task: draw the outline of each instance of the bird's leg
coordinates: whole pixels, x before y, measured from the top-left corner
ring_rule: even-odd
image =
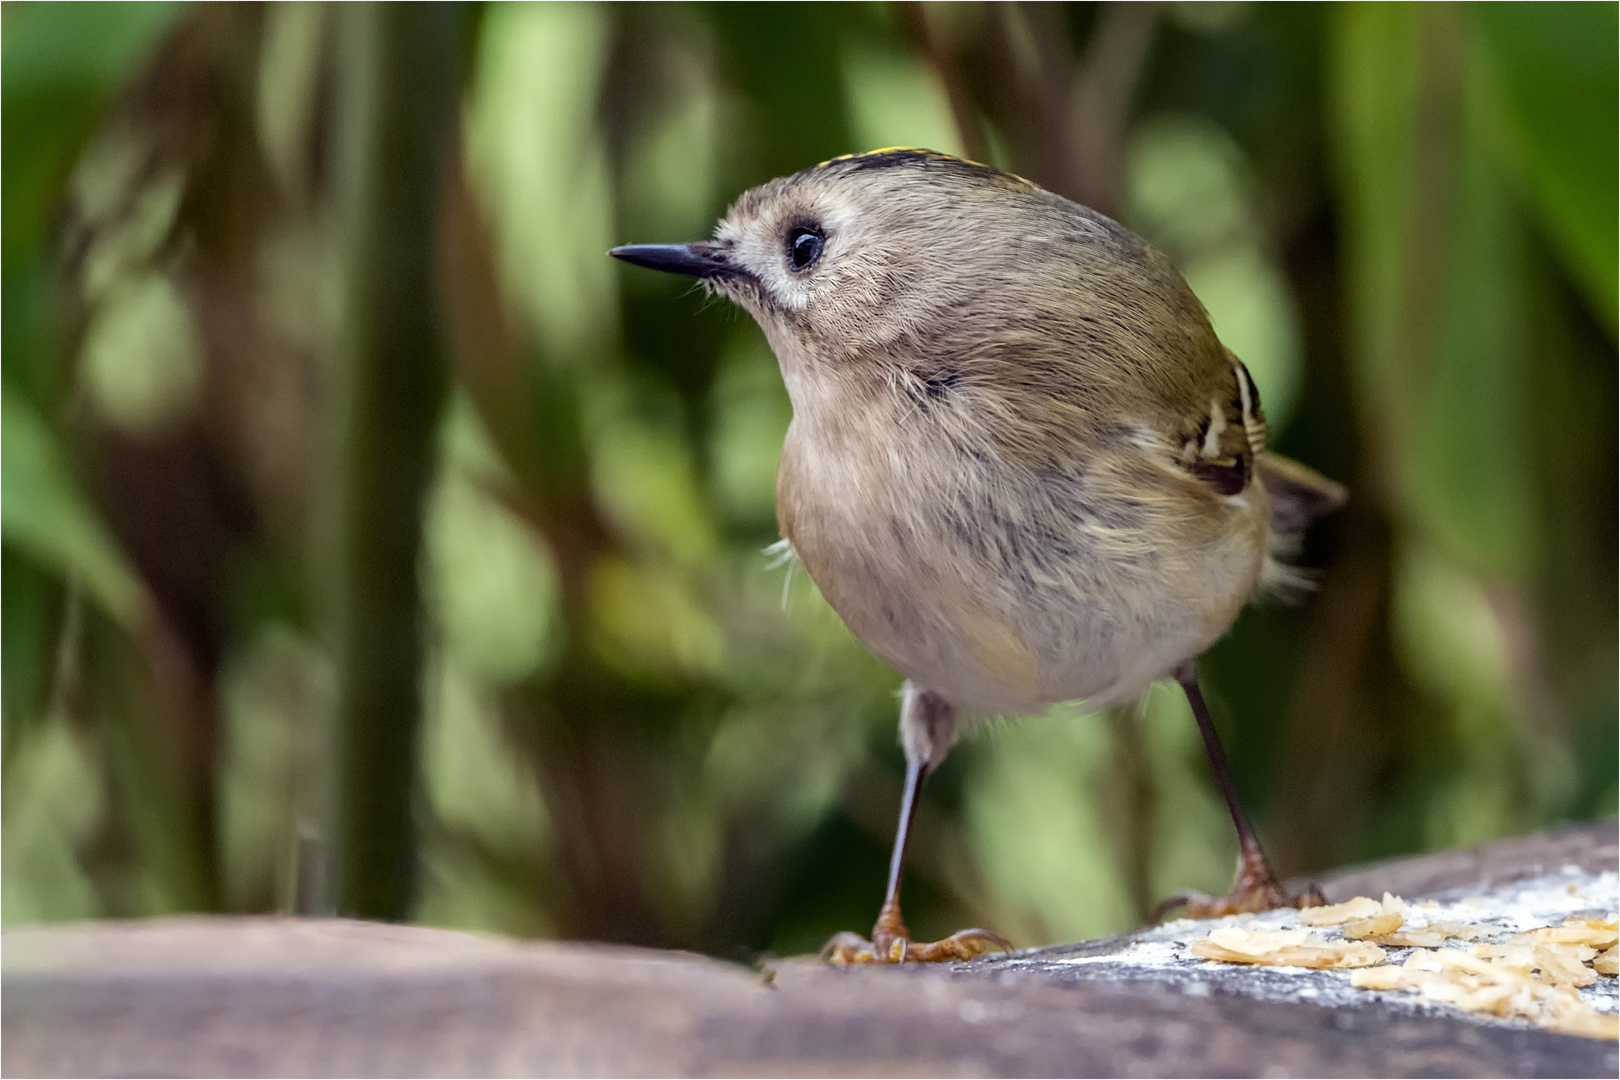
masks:
[[[834,963],[894,963],[969,960],[993,947],[1010,950],[1010,943],[991,931],[980,929],[965,930],[933,943],[914,943],[902,917],[899,897],[902,870],[910,829],[915,816],[921,787],[929,769],[925,761],[910,757],[898,828],[894,842],[885,900],[869,941],[849,931],[834,936],[823,949],[822,957]]]
[[[932,750],[941,740],[945,749],[954,735],[954,714],[942,699],[908,685],[902,715],[902,733],[907,745],[907,772],[899,821],[894,842],[885,899],[869,941],[849,931],[834,936],[822,950],[822,957],[834,963],[891,963],[969,960],[993,947],[1010,951],[1011,944],[994,932],[978,928],[960,931],[934,943],[913,943],[900,911],[900,888],[904,859],[924,780],[931,770]],[[912,738],[921,728],[922,739]],[[945,750],[938,749],[940,759]]]
[[[1232,890],[1225,897],[1214,897],[1198,892],[1183,893],[1160,904],[1156,913],[1160,916],[1185,903],[1189,917],[1211,918],[1240,913],[1263,911],[1281,907],[1304,907],[1321,905],[1326,901],[1314,885],[1297,896],[1291,896],[1272,872],[1238,800],[1225,754],[1197,680],[1196,661],[1188,661],[1176,670],[1175,677],[1186,695],[1198,725],[1215,779],[1235,826],[1239,842],[1237,871]]]

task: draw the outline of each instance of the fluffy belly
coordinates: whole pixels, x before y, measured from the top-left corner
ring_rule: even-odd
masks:
[[[910,679],[970,712],[1020,713],[1071,700],[1098,706],[1129,697],[1209,646],[1225,632],[1254,588],[1263,560],[1265,505],[1257,490],[1233,499],[1197,536],[1154,517],[1154,500],[1124,499],[1115,507],[1097,493],[999,478],[977,484],[915,476],[913,484],[886,490],[841,487],[842,499],[798,489],[794,510],[783,514],[784,531],[828,602],[869,650]]]
[[[992,575],[975,578],[973,572],[890,559],[856,569],[848,561],[830,573],[807,560],[807,570],[853,633],[875,654],[910,679],[972,712],[1027,713],[1057,702],[1083,701],[1094,707],[1130,697],[1186,659],[1198,655],[1224,633],[1251,590],[1259,568],[1256,554],[1234,544],[1179,559],[1188,570],[1202,562],[1208,572],[1201,594],[1135,580],[1134,567],[1089,566],[1075,577],[1090,578],[1094,588],[1029,590],[1027,577]],[[1229,581],[1218,604],[1204,603],[1210,581]],[[1103,582],[1112,572],[1126,581]]]

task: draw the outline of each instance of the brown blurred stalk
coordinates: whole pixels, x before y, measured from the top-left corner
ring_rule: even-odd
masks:
[[[434,464],[434,433],[445,392],[445,375],[433,285],[435,218],[455,122],[464,12],[459,4],[360,4],[345,9],[342,25],[339,147],[343,206],[348,227],[346,378],[340,484],[338,633],[339,681],[335,764],[333,905],[343,914],[394,920],[406,916],[414,886],[414,840],[411,812],[421,714],[422,629],[418,574],[424,497]]]
[[[1055,3],[993,4],[957,16],[954,36],[920,3],[895,4],[895,20],[911,47],[935,70],[946,92],[964,146],[975,159],[988,160],[990,149],[982,121],[990,120],[1007,140],[1013,168],[1048,188],[1106,213],[1116,213],[1124,134],[1156,30],[1159,4],[1130,2],[1101,4],[1083,50],[1076,55],[1070,44],[1069,11]]]

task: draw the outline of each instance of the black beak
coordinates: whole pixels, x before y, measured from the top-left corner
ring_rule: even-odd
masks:
[[[703,278],[747,276],[746,272],[732,265],[726,258],[726,249],[719,244],[707,240],[684,244],[629,245],[610,249],[610,255],[626,262],[649,269]]]

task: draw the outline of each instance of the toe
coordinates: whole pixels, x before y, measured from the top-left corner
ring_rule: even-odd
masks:
[[[845,931],[834,935],[821,950],[820,957],[824,961],[835,964],[874,963],[878,958],[872,944],[857,934]]]
[[[1200,893],[1186,896],[1186,916],[1193,919],[1215,919],[1239,913],[1247,909],[1241,906],[1241,897],[1226,896],[1218,897]]]
[[[1012,951],[1012,944],[996,932],[978,928],[961,931],[937,942],[913,942],[904,937],[887,938],[874,943],[852,932],[841,932],[829,940],[820,953],[821,959],[833,964],[851,964],[964,961],[972,959],[992,949]]]
[[[1151,922],[1158,923],[1163,921],[1176,909],[1184,907],[1188,908],[1188,917],[1197,917],[1192,915],[1192,906],[1196,901],[1213,899],[1204,894],[1192,891],[1188,891],[1171,895],[1157,904],[1153,910]]]
[[[960,931],[940,941],[929,943],[913,943],[908,951],[908,959],[925,962],[936,962],[952,960],[970,960],[992,949],[1012,951],[1011,943],[995,932],[979,928]]]

